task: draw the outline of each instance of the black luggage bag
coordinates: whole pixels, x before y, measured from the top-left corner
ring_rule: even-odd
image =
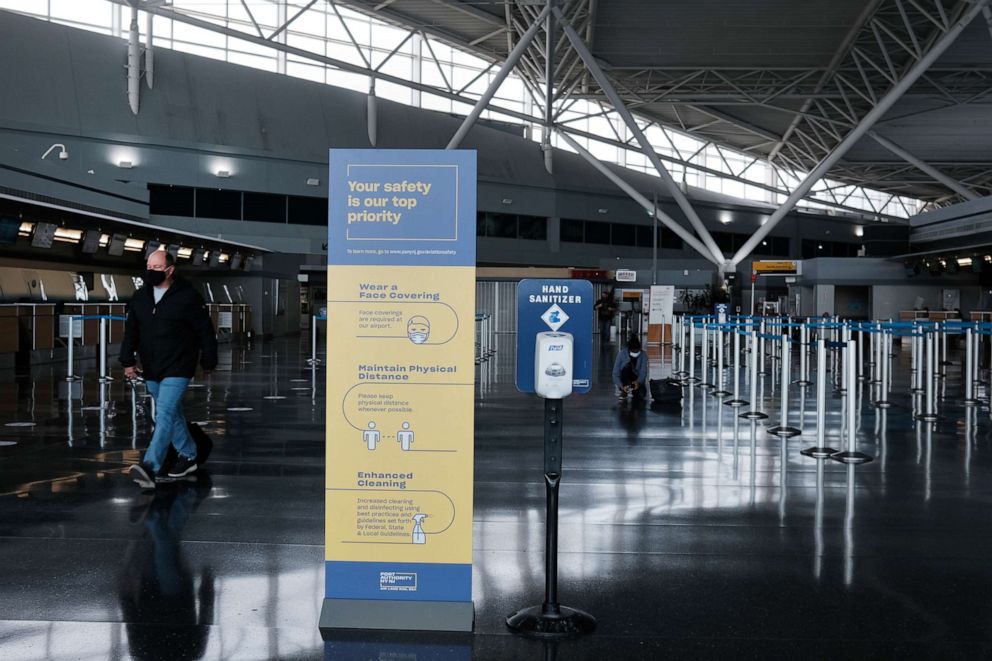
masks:
[[[200,425],[187,420],[187,426],[190,434],[197,448],[196,464],[201,467],[207,460],[213,448],[213,442]],[[170,444],[168,450],[164,463],[164,468],[167,469],[172,466],[178,458],[178,454],[174,446]]]
[[[662,406],[680,406],[682,398],[682,387],[679,381],[672,379],[651,379],[649,382],[649,387],[653,403]]]

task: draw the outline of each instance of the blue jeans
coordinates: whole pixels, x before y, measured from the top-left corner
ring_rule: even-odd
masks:
[[[146,381],[146,385],[156,404],[155,430],[144,459],[146,463],[150,464],[156,473],[160,471],[170,444],[174,446],[180,455],[193,460],[197,454],[196,445],[189,433],[186,420],[182,410],[182,399],[190,380],[189,378],[168,377],[160,381]]]

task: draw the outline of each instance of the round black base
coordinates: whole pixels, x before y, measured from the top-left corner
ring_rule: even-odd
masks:
[[[921,394],[925,392],[925,389],[921,388],[911,388],[910,391],[913,394]]]
[[[866,454],[854,451],[844,451],[830,455],[830,459],[846,464],[861,464],[869,462],[874,458]]]
[[[979,406],[982,402],[976,399],[966,399],[963,401],[963,405],[968,407]]]
[[[683,370],[673,372],[673,376],[684,377],[688,376],[688,372]]]
[[[703,390],[712,390],[716,388],[717,387],[713,384],[709,383],[703,383],[698,385],[698,387]]]
[[[728,396],[732,394],[730,391],[726,391],[726,390],[721,389],[715,391],[711,394],[718,397],[724,397]]]
[[[689,377],[685,377],[687,378],[685,379],[688,383],[692,383],[695,384],[700,382],[702,380],[698,377],[693,376]]]
[[[723,403],[725,406],[729,406],[734,408],[738,408],[749,405],[749,401],[738,399],[735,400],[728,400]]]
[[[521,634],[545,638],[577,636],[594,632],[596,625],[596,621],[594,617],[582,611],[564,606],[560,606],[558,613],[545,613],[543,607],[539,605],[519,610],[506,618],[506,623],[509,628]]]
[[[763,420],[768,418],[768,415],[762,412],[758,411],[749,411],[741,414],[739,417],[748,420]]]
[[[887,400],[879,400],[874,402],[874,406],[877,408],[884,409],[890,408],[893,404]]]
[[[791,438],[799,435],[802,433],[799,429],[787,426],[784,427],[780,426],[777,426],[766,429],[767,433],[783,438]]]
[[[837,453],[837,450],[827,447],[818,447],[814,446],[800,451],[800,454],[817,459],[825,459]]]
[[[918,421],[933,422],[938,420],[939,416],[936,414],[919,413],[913,418]]]
[[[808,380],[801,380],[794,382],[794,384],[802,388],[805,388],[813,385],[813,382]]]
[[[863,382],[867,382],[878,383],[876,382],[872,382],[870,377],[868,376],[863,376],[865,375],[857,377],[857,380]]]

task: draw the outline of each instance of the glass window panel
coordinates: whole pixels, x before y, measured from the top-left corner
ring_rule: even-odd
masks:
[[[376,92],[379,97],[408,105],[412,104],[412,90],[405,86],[381,81],[376,83]]]
[[[611,241],[614,246],[635,246],[637,243],[637,227],[633,225],[613,223],[611,230]]]
[[[369,85],[367,76],[361,75],[334,69],[328,67],[327,74],[327,82],[332,85],[365,93],[367,93]]]
[[[326,226],[328,219],[328,206],[326,198],[294,196],[289,196],[288,205],[288,223],[321,226]]]
[[[560,226],[560,237],[561,241],[580,243],[584,241],[584,222],[581,220],[567,219],[561,219]]]
[[[0,9],[6,9],[30,14],[38,16],[43,16],[47,17],[47,13],[48,9],[46,4],[37,0],[0,0]]]
[[[199,188],[196,193],[196,216],[200,218],[211,218],[235,220],[241,220],[241,192],[237,191]]]
[[[321,66],[315,66],[294,61],[290,59],[287,63],[287,73],[288,75],[321,83],[325,83],[325,68]]]
[[[243,214],[244,220],[275,223],[286,223],[287,199],[285,195],[245,192],[243,200],[244,205]]]
[[[610,223],[589,221],[585,221],[585,242],[590,243],[603,244],[610,245]]]
[[[291,24],[290,29],[291,32],[308,34],[323,37],[326,29],[326,15],[324,11],[318,9],[320,5],[316,5],[301,15]]]
[[[478,212],[477,215],[476,232],[476,236],[480,236],[484,237],[486,234],[486,214],[483,212]]]
[[[661,230],[659,240],[659,249],[676,250],[681,250],[683,247],[683,240],[674,232],[666,228]]]
[[[349,43],[332,42],[326,43],[326,56],[332,58],[350,63],[359,64],[365,67],[365,63],[361,59],[359,53],[353,45]]]
[[[220,60],[224,60],[226,55],[225,51],[220,49],[205,47],[184,42],[178,40],[174,42],[174,49],[179,51]]]
[[[486,218],[486,236],[490,237],[509,238],[516,238],[517,232],[516,216],[509,214],[489,213]]]
[[[399,77],[409,80],[412,78],[413,62],[411,58],[400,54],[396,54],[386,64],[382,66],[380,70],[382,73]]]
[[[324,54],[325,42],[322,38],[291,33],[287,37],[287,45],[318,54]],[[271,49],[266,49],[271,52],[275,52]]]
[[[446,112],[451,112],[451,101],[432,94],[422,93],[421,96],[421,107],[425,109]]]
[[[173,38],[179,41],[183,41],[189,44],[194,44],[198,46],[206,46],[222,48],[226,47],[226,39],[224,35],[219,34],[182,23],[174,22],[173,29]]]
[[[520,239],[537,240],[546,240],[547,236],[547,221],[545,217],[527,216],[519,216],[518,221],[518,235]]]
[[[274,56],[269,58],[240,53],[236,51],[228,51],[228,61],[232,63],[251,67],[272,72],[276,72],[277,66]]]
[[[190,217],[194,216],[194,188],[188,187],[149,184],[149,210],[151,214]]]
[[[112,4],[103,0],[50,0],[51,14],[52,18],[61,19],[103,27],[109,27],[112,20]],[[37,6],[45,3],[36,2]]]

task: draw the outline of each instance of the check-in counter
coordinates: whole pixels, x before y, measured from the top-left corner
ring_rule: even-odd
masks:
[[[69,334],[67,317],[84,315],[84,305],[80,304],[66,304],[63,308],[59,323],[59,335],[63,340],[68,341]],[[72,324],[80,329],[75,336],[77,346],[84,346],[88,344],[92,344],[96,337],[95,332],[89,342],[87,342],[87,334],[88,324],[83,321],[77,321]]]
[[[55,329],[54,304],[17,303],[6,306],[15,309],[18,322],[18,332],[20,336],[20,351],[30,351],[51,350],[54,346]]]
[[[0,305],[0,354],[16,354],[20,346],[20,336],[18,316],[19,311],[17,307],[9,305]]]
[[[970,314],[970,320],[980,322],[992,322],[992,311],[972,311]]]
[[[961,320],[961,316],[956,312],[948,311],[929,312],[929,319],[932,321],[957,321]]]
[[[230,339],[235,339],[239,340],[246,337],[248,331],[251,327],[252,317],[252,310],[250,305],[244,304],[216,303],[207,303],[207,310],[219,340]]]
[[[900,321],[924,320],[928,319],[928,312],[924,311],[900,311],[898,317]]]

